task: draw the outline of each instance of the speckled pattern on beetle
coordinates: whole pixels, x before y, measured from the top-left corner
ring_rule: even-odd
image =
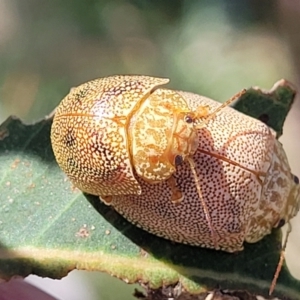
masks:
[[[281,144],[276,140],[274,131],[261,122],[236,111],[227,106],[207,120],[221,104],[197,94],[161,88],[170,80],[145,76],[123,76],[119,75],[94,80],[73,88],[57,108],[52,125],[51,138],[54,154],[59,165],[75,186],[85,192],[99,196],[102,201],[112,206],[127,219],[145,230],[162,237],[181,243],[233,252],[242,250],[244,241],[251,243],[256,242],[271,232],[272,228],[290,220],[299,211],[300,193],[299,181],[291,172],[286,156]]]

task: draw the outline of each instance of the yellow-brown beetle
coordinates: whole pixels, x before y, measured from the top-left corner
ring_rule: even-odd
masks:
[[[106,203],[110,204],[130,221],[148,231],[173,241],[233,252],[242,250],[244,241],[254,243],[262,238],[283,221],[287,222],[299,211],[300,195],[299,183],[292,174],[285,154],[273,131],[263,123],[227,107],[220,109],[220,104],[207,98],[191,93],[160,88],[170,80],[143,76],[112,76],[85,83],[74,89],[66,96],[57,108],[53,122],[51,134],[52,145],[57,162],[75,185],[84,192],[97,195]]]

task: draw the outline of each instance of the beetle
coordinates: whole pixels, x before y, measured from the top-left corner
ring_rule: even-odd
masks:
[[[242,251],[244,242],[255,243],[271,232],[273,228],[288,222],[299,211],[300,195],[299,181],[292,173],[285,153],[273,130],[263,123],[226,106],[241,95],[243,91],[222,105],[208,98],[192,93],[162,88],[170,79],[145,76],[117,75],[90,81],[72,89],[56,109],[51,131],[51,140],[54,154],[59,165],[74,185],[84,192],[99,196],[102,201],[112,206],[129,221],[154,234],[176,242],[231,252]]]

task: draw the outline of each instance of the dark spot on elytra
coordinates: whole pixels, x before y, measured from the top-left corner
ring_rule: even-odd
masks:
[[[67,158],[67,164],[69,168],[74,169],[78,167],[78,165],[74,159],[70,157],[71,158]]]
[[[280,221],[278,223],[276,228],[280,228],[284,226],[286,222],[285,219],[280,219]]]
[[[76,102],[80,102],[81,104],[82,99],[87,95],[90,88],[89,86],[85,86],[87,87],[83,87],[79,90],[77,92],[74,96],[74,97],[76,101]]]
[[[299,179],[296,175],[292,174],[293,179],[295,184],[299,184]]]
[[[259,120],[267,125],[268,125],[269,119],[269,115],[267,114],[263,114],[258,117]]]
[[[76,141],[76,139],[74,131],[71,129],[69,129],[67,133],[63,138],[63,142],[66,146],[70,148],[71,147],[75,145]]]

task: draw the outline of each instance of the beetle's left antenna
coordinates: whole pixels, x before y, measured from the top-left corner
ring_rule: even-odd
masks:
[[[246,93],[246,91],[248,90],[244,89],[239,92],[223,103],[211,113],[204,117],[204,118],[200,123],[196,125],[197,129],[200,129],[204,127],[208,122],[209,121],[216,116],[216,114],[224,108],[228,106],[239,98]],[[200,117],[203,117],[203,113],[200,113]]]

